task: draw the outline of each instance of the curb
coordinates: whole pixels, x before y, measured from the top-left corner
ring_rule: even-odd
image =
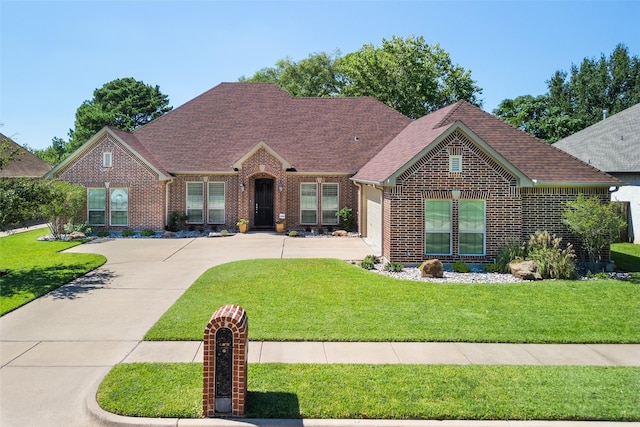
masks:
[[[614,426],[635,427],[640,427],[640,423],[636,422],[580,421],[539,421],[533,420],[523,421],[491,420],[386,420],[364,419],[238,419],[213,418],[191,419],[175,418],[150,418],[123,416],[106,411],[99,406],[96,399],[97,392],[101,379],[91,389],[86,401],[86,408],[91,418],[103,427],[355,427],[497,427],[610,427]]]

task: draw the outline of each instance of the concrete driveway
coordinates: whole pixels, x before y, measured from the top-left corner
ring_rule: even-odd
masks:
[[[263,258],[307,258],[328,257],[348,260],[361,259],[374,252],[361,238],[289,238],[282,235],[266,233],[250,233],[221,238],[173,239],[108,239],[72,248],[70,252],[97,253],[107,256],[107,263],[93,272],[0,318],[0,427],[47,426],[83,427],[97,425],[86,411],[87,395],[114,365],[126,359],[152,325],[199,276],[210,267],[236,260]]]

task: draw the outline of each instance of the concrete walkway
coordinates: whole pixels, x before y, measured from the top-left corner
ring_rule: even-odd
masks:
[[[206,270],[215,265],[242,259],[276,258],[330,257],[348,260],[361,259],[373,252],[361,239],[290,239],[281,235],[256,233],[223,238],[173,239],[133,239],[103,240],[73,248],[70,252],[99,253],[107,256],[107,263],[93,272],[19,309],[0,318],[0,427],[43,426],[79,427],[113,425],[178,425],[183,426],[228,425],[233,426],[256,425],[336,426],[341,425],[500,426],[553,425],[544,423],[526,424],[510,422],[404,422],[400,423],[353,420],[292,420],[243,422],[216,420],[153,420],[118,417],[100,410],[95,403],[95,390],[100,381],[115,364],[140,360],[156,360],[191,361],[199,358],[200,343],[141,343],[142,336],[188,287]],[[495,363],[625,365],[638,365],[640,358],[639,346],[546,346],[522,345],[493,347],[487,344],[397,343],[257,343],[250,344],[250,361],[264,362],[277,361],[290,362],[318,360],[322,363],[481,363],[493,356]],[[610,425],[614,423],[570,423],[566,425]],[[394,362],[373,358],[385,356]]]

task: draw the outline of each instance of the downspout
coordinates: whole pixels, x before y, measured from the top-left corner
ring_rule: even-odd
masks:
[[[362,186],[359,182],[355,181],[354,182],[358,190],[357,211],[358,214],[357,217],[358,234],[362,237],[363,227],[362,228],[361,218],[362,214],[363,196]]]
[[[165,188],[165,230],[168,225],[169,213],[169,185],[173,183],[173,179],[169,179],[166,183]]]

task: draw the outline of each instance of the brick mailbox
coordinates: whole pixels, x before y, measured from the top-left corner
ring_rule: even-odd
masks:
[[[244,417],[247,388],[248,320],[245,310],[241,307],[236,305],[225,305],[217,310],[211,318],[204,331],[203,395],[203,412],[205,417]]]

